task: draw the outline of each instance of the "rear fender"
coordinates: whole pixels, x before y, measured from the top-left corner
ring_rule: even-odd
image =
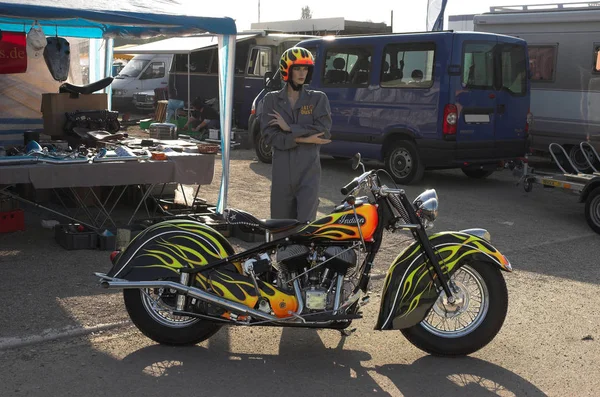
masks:
[[[154,280],[168,278],[179,277],[179,269],[203,266],[234,254],[234,250],[230,243],[219,233],[211,227],[196,221],[180,219],[161,222],[149,227],[135,237],[119,256],[107,276],[133,281]]]
[[[415,242],[402,252],[393,262],[388,271],[384,284],[379,315],[375,329],[380,330],[399,329],[408,328],[417,324],[423,320],[438,298],[439,293],[434,282],[436,277],[433,267],[429,262],[419,242]],[[450,276],[463,264],[470,261],[487,263],[492,266],[496,266],[505,271],[512,271],[511,265],[507,258],[488,242],[484,239],[475,235],[463,232],[442,232],[429,236],[434,251],[438,256],[443,273]]]

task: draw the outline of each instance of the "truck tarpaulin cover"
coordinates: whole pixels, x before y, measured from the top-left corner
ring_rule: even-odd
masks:
[[[27,68],[26,37],[25,33],[19,32],[14,32],[2,31],[0,34],[0,74],[26,73]]]

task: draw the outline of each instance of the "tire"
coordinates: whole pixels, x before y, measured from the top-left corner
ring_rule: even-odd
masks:
[[[453,330],[441,330],[433,325],[445,306],[443,300],[446,294],[442,293],[424,320],[419,324],[401,331],[408,340],[418,348],[433,355],[442,356],[461,356],[470,354],[484,347],[494,338],[501,328],[507,313],[508,301],[508,294],[505,281],[498,267],[484,262],[462,263],[452,277],[459,289],[458,297],[467,302],[467,311],[472,302],[476,302],[473,290],[466,288],[465,284],[469,279],[476,280],[477,292],[481,293],[481,303],[473,318],[467,313],[462,312],[449,320],[459,321],[466,318],[469,322],[463,329]]]
[[[596,233],[600,234],[600,187],[596,187],[595,189],[590,192],[586,200],[585,207],[585,214],[586,220],[591,229]]]
[[[395,182],[401,184],[407,185],[413,182],[417,182],[422,179],[424,172],[424,166],[420,159],[416,145],[412,141],[406,140],[398,140],[391,143],[390,149],[386,151],[384,158],[385,167],[388,171]]]
[[[264,139],[260,131],[255,133],[255,137],[254,141],[255,151],[258,158],[261,162],[269,164],[272,163],[272,150],[271,146],[264,143]]]
[[[592,172],[592,168],[591,168],[586,160],[586,155],[589,159],[593,159],[593,154],[588,150],[584,151],[577,145],[573,145],[568,148],[568,152],[569,158],[573,164],[577,167],[578,170],[584,173],[588,173]]]
[[[468,177],[471,178],[478,179],[482,179],[486,178],[491,175],[494,171],[494,170],[475,168],[462,168],[463,173]]]
[[[193,345],[201,342],[209,338],[220,330],[221,325],[213,323],[197,318],[181,316],[173,316],[169,319],[150,306],[150,299],[142,290],[136,289],[125,289],[123,292],[125,306],[132,321],[143,334],[154,341],[162,344],[171,345]],[[160,298],[160,303],[174,309],[175,307],[175,294],[165,290],[162,295],[169,294],[164,299]],[[155,294],[159,293],[159,289],[146,289],[145,291],[151,294]]]

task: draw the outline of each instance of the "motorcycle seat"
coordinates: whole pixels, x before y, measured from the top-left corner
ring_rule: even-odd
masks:
[[[268,230],[271,232],[282,232],[294,228],[302,223],[295,219],[259,219],[245,211],[237,209],[227,209],[225,218],[230,225],[242,225],[259,228],[264,230]]]
[[[63,83],[59,88],[59,93],[63,93],[80,94],[87,95],[103,89],[108,86],[113,82],[113,77],[108,77],[84,86],[79,86],[67,83]]]

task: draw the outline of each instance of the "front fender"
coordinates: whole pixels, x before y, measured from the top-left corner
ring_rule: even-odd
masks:
[[[423,320],[437,299],[439,294],[434,283],[435,273],[419,243],[415,242],[402,252],[394,261],[388,271],[384,284],[379,315],[375,329],[380,330],[399,329],[408,328],[417,324]],[[468,261],[476,261],[485,262],[506,271],[513,271],[507,258],[483,238],[463,232],[440,232],[429,237],[433,250],[438,256],[442,270],[446,275],[450,276],[463,264]]]
[[[182,219],[161,222],[149,227],[133,239],[121,254],[117,258],[112,269],[108,272],[107,276],[133,281],[153,280],[179,277],[179,268],[202,266],[233,254],[234,250],[230,243],[219,233],[210,227],[197,221]]]

